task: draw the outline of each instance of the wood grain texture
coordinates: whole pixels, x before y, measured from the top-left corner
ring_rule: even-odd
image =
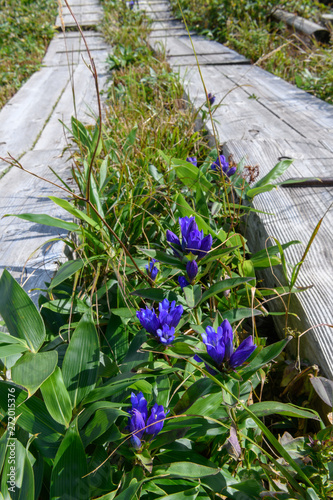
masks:
[[[68,83],[69,77],[67,68],[43,68],[38,71],[26,82],[9,102],[4,107],[0,112],[0,135],[1,139],[0,150],[0,156],[6,156],[8,152],[17,158],[24,152],[29,150],[33,145],[51,113],[54,105],[62,94]],[[2,170],[6,168],[6,164],[2,164]]]
[[[64,260],[64,243],[60,241],[48,241],[55,238],[66,238],[66,231],[32,223],[12,217],[2,218],[5,214],[12,213],[16,214],[25,213],[46,213],[52,216],[70,220],[70,215],[49,200],[48,195],[63,196],[60,190],[14,167],[0,181],[1,196],[0,201],[0,236],[1,248],[0,271],[6,268],[24,287],[26,291],[36,287],[45,288],[45,281],[49,281],[56,269],[59,261]],[[22,157],[21,162],[24,167],[33,172],[57,182],[56,178],[49,169],[47,165],[52,165],[59,175],[65,178],[69,176],[69,165],[66,161],[66,157],[62,157],[62,150],[32,151]],[[29,294],[36,303],[39,294],[38,290]]]
[[[282,10],[283,9],[275,9],[272,16],[279,21],[283,21],[289,26],[295,28],[295,30],[304,34],[310,37],[314,37],[317,40],[324,43],[329,43],[330,39],[330,34],[329,30],[318,24],[312,21]]]
[[[290,310],[298,315],[298,319],[290,315],[287,325],[301,333],[312,327],[312,330],[301,337],[301,348],[302,356],[319,365],[327,376],[333,378],[333,329],[326,326],[315,326],[324,323],[333,324],[332,304],[333,300],[333,290],[332,286],[333,264],[332,250],[333,244],[333,212],[329,210],[323,221],[299,275],[298,286],[313,286],[309,290],[293,296]],[[288,262],[294,265],[299,262],[315,227],[332,203],[333,197],[333,188],[303,188],[288,190],[278,189],[254,198],[253,205],[256,209],[264,211],[269,214],[252,214],[247,223],[247,236],[250,247],[254,252],[263,248],[269,237],[277,238],[282,244],[292,240],[300,240],[303,244],[289,247],[286,253]],[[282,178],[298,176],[305,177],[333,170],[333,156],[324,160],[319,157],[324,153],[319,145],[289,141],[271,140],[236,141],[231,140],[223,147],[226,155],[232,154],[237,162],[244,156],[250,165],[259,165],[261,178],[277,163],[278,157],[284,155],[285,150],[294,151],[294,156],[302,156],[301,160],[297,158]],[[280,268],[274,268],[274,275],[269,270],[261,273],[265,286],[275,287],[284,282]],[[269,304],[276,312],[284,309],[280,299],[276,299]],[[285,324],[283,317],[275,318],[282,335]],[[275,244],[271,239],[270,244]],[[295,352],[295,342],[293,348]]]
[[[78,33],[74,33],[75,36],[67,36],[67,34],[57,34],[51,42],[42,63],[45,66],[50,66],[67,65],[68,61],[72,64],[78,64],[83,58],[88,61],[88,56],[85,44],[80,34]],[[100,51],[105,51],[108,47],[103,38],[103,37],[95,33],[93,37],[90,32],[83,32],[87,42],[91,53],[94,58],[98,57]]]
[[[225,49],[222,45],[194,36],[195,45],[207,91],[213,93],[220,105],[214,114],[214,126],[226,157],[231,153],[237,162],[245,156],[248,165],[259,165],[261,178],[274,167],[280,157],[294,158],[294,163],[281,179],[300,177],[333,176],[333,107],[297,88],[275,76],[249,64],[216,64],[217,56],[223,57]],[[311,362],[319,365],[326,376],[333,378],[333,329],[326,326],[316,326],[323,323],[333,324],[333,288],[331,282],[333,274],[333,233],[333,213],[331,207],[333,200],[333,188],[321,186],[316,188],[277,189],[254,198],[253,204],[255,208],[266,213],[252,215],[248,218],[246,233],[251,250],[255,252],[263,248],[271,236],[283,243],[293,240],[300,240],[303,245],[294,245],[286,250],[287,260],[294,265],[300,261],[306,246],[319,220],[325,215],[299,275],[298,286],[313,286],[308,291],[292,296],[291,309],[298,317],[290,316],[288,326],[300,333],[310,330],[301,337],[301,354]],[[206,96],[198,69],[194,66],[190,40],[185,36],[181,38],[164,35],[164,44],[171,65],[182,76],[188,98],[197,110],[205,104]],[[273,273],[269,270],[261,273],[259,278],[264,280],[262,285],[274,287],[283,281],[281,269],[275,266]],[[284,311],[286,300],[277,298],[270,302],[274,311]],[[283,337],[284,317],[276,317],[278,329]],[[156,48],[163,40],[155,35],[150,43]],[[209,121],[205,126],[212,135],[214,127]],[[209,59],[207,65],[203,58]],[[295,350],[295,342],[291,347]]]
[[[32,76],[28,81],[0,112],[0,155],[6,156],[8,150],[15,158],[22,156],[21,162],[24,167],[38,175],[59,182],[49,169],[49,165],[69,183],[70,164],[62,154],[68,140],[60,120],[69,125],[72,114],[76,115],[79,120],[85,123],[95,123],[98,109],[94,78],[82,58],[89,62],[83,43],[78,33],[70,32],[65,35],[60,34],[52,41],[43,62],[46,66]],[[1,219],[6,213],[43,213],[68,220],[72,220],[69,215],[48,199],[50,195],[63,196],[63,191],[13,166],[0,180],[0,269],[7,268],[24,286],[26,290],[45,287],[45,282],[50,280],[60,261],[65,259],[63,239],[66,235],[66,231],[39,225],[11,217]],[[111,48],[106,45],[99,34],[91,31],[85,35],[97,68],[100,90],[104,88],[108,75],[105,60]],[[98,3],[81,0],[75,3],[75,12],[83,16],[97,5],[100,12],[101,7]],[[36,303],[40,292],[34,290],[28,293]],[[8,164],[4,162],[0,164],[0,170],[7,168]],[[71,64],[67,63],[66,46]],[[75,107],[73,103],[73,90],[75,94]]]
[[[67,143],[66,134],[62,122],[70,127],[71,116],[75,116],[81,121],[86,124],[91,124],[95,123],[97,110],[97,99],[94,79],[85,64],[82,63],[73,68],[73,72],[71,80],[67,85],[64,91],[55,107],[49,120],[42,132],[35,145],[35,149],[39,150],[65,147]],[[99,77],[100,89],[103,89],[107,79],[106,67],[104,62],[95,61]],[[73,87],[75,94],[75,107],[73,100]]]

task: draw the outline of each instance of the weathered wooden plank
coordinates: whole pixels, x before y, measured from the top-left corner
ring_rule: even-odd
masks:
[[[18,281],[22,283],[27,291],[33,288],[45,288],[45,281],[49,281],[56,269],[59,261],[64,260],[64,243],[61,241],[47,242],[52,239],[66,237],[67,232],[60,229],[41,225],[11,217],[2,219],[3,215],[11,213],[17,214],[28,213],[43,213],[66,220],[71,220],[71,216],[52,202],[48,197],[53,195],[63,197],[63,192],[55,187],[14,167],[0,180],[1,197],[0,202],[0,239],[1,245],[0,270],[7,269]],[[61,177],[67,178],[69,173],[69,164],[61,154],[61,150],[32,151],[24,155],[21,160],[22,165],[27,169],[54,182],[59,182],[49,169],[47,165],[51,165]],[[30,295],[36,303],[39,291],[33,291]]]
[[[229,58],[239,62],[244,61],[249,62],[245,57],[241,56],[234,51],[220,44],[216,44],[207,40],[201,39],[203,37],[193,36],[192,41],[196,55],[206,56],[208,63],[210,60],[208,56],[218,59],[218,56],[225,55],[229,56]],[[191,42],[188,36],[180,37],[168,38],[164,43],[166,53],[171,57],[193,56],[194,54]],[[151,43],[154,48],[159,42],[155,40]],[[173,60],[173,64],[177,64]]]
[[[154,41],[152,40],[157,39],[157,41],[161,41],[163,42],[166,38],[178,36],[178,37],[183,36],[188,36],[187,32],[184,28],[181,27],[177,28],[161,29],[153,30],[149,36],[149,41]]]
[[[85,4],[75,5],[71,6],[71,10],[74,14],[75,15],[83,14],[87,14],[99,12],[102,12],[101,5],[98,3],[92,3],[90,4]],[[71,13],[69,9],[65,6],[62,9],[62,15],[64,16],[71,15]]]
[[[214,114],[214,126],[219,135],[218,140],[225,143],[224,152],[227,156],[232,153],[237,161],[246,155],[250,165],[259,164],[262,177],[277,163],[279,157],[286,156],[295,158],[294,164],[282,178],[293,177],[312,177],[332,175],[333,165],[333,145],[331,137],[333,108],[265,71],[250,66],[204,65],[201,61],[201,70],[208,92],[215,94],[221,105]],[[333,240],[332,230],[333,215],[331,210],[326,215],[301,271],[298,285],[315,285],[305,294],[292,296],[291,311],[298,313],[299,319],[291,316],[289,326],[300,333],[312,329],[301,337],[301,355],[318,364],[327,376],[333,378],[333,331],[328,327],[316,326],[321,323],[333,323],[331,306],[333,297],[333,288],[330,282],[333,271],[333,261],[331,251]],[[304,245],[291,247],[287,252],[288,259],[295,265],[300,259],[317,223],[331,205],[333,189],[322,186],[318,188],[281,189],[262,194],[254,199],[254,207],[268,213],[264,214],[251,214],[248,223],[248,237],[250,248],[254,252],[263,248],[268,237],[275,236],[283,243],[295,238],[303,241]],[[180,45],[164,34],[171,65],[183,58],[183,62],[178,65],[179,73],[183,76],[189,99],[197,109],[205,103],[206,97],[198,70],[182,64],[188,61],[191,56],[186,51],[180,52]],[[274,268],[274,273],[263,273],[269,287],[278,286],[282,278],[280,268]],[[272,302],[273,310],[281,310],[281,298]],[[200,58],[207,57],[205,50],[198,42]],[[208,122],[205,127],[212,133],[212,125]],[[280,332],[285,324],[283,320],[279,322]]]
[[[288,139],[289,138],[298,139],[302,137],[291,127],[277,116],[254,99],[250,99],[242,87],[237,87],[217,69],[220,67],[216,67],[202,66],[201,73],[207,86],[207,91],[213,93],[217,99],[216,103],[220,102],[220,107],[214,112],[215,126],[218,133],[220,142],[224,142],[231,139],[276,138],[276,137]],[[180,68],[180,73],[184,80],[185,89],[191,101],[197,109],[205,102],[206,98],[198,69],[193,67],[190,71],[186,68]]]
[[[69,79],[68,70],[65,68],[43,68],[38,71],[26,82],[9,102],[4,107],[0,112],[0,135],[1,139],[0,150],[0,156],[6,156],[8,152],[17,157],[31,148],[42,130],[46,121],[49,117],[55,104],[61,95],[67,85]],[[2,164],[1,170],[6,169],[6,164]]]
[[[71,116],[75,116],[81,121],[87,124],[92,124],[96,122],[97,99],[94,79],[85,64],[82,63],[73,68],[73,73],[72,77],[55,108],[50,119],[46,125],[35,146],[36,150],[49,149],[53,147],[60,148],[65,146],[67,142],[62,121],[69,127]],[[104,57],[102,62],[95,61],[99,79],[100,91],[104,88],[107,78],[106,66],[104,62]],[[75,95],[75,107],[73,100],[73,86]]]
[[[163,30],[181,28],[185,29],[185,25],[179,21],[173,20],[170,20],[166,21],[156,21],[152,23],[150,29],[151,31],[158,30]]]
[[[43,65],[52,65],[56,56],[56,54],[66,52],[75,52],[80,51],[85,54],[87,53],[85,44],[82,37],[79,33],[74,33],[75,36],[68,37],[62,34],[58,34],[54,37],[49,46],[46,54],[43,60]],[[108,48],[108,46],[105,42],[102,36],[100,36],[94,32],[94,36],[90,36],[86,38],[88,45],[90,51],[99,50]],[[87,37],[87,32],[84,32],[84,36]]]
[[[102,13],[98,12],[89,12],[85,13],[77,13],[75,16],[77,21],[82,28],[93,27],[99,25],[102,19]],[[70,14],[66,14],[62,16],[63,23],[67,27],[74,28],[78,26],[77,25],[73,18]],[[55,27],[60,30],[62,26],[62,22],[59,16],[58,16],[55,23]]]
[[[276,19],[285,22],[288,26],[292,27],[296,30],[310,37],[314,37],[317,40],[324,43],[329,43],[330,39],[330,31],[322,26],[317,24],[312,21],[282,10],[283,9],[275,9],[271,15]]]
[[[89,56],[86,50],[82,49],[83,50],[62,51],[56,52],[53,56],[46,59],[48,67],[53,66],[66,66],[70,65],[71,67],[83,62],[90,64]],[[96,64],[96,61],[105,62],[108,53],[110,53],[103,47],[90,48],[90,54]]]
[[[187,67],[196,66],[198,61],[201,66],[212,66],[216,67],[221,65],[248,64],[248,61],[242,59],[238,59],[231,54],[225,53],[226,54],[206,55],[197,55],[197,59],[194,55],[172,56],[168,55],[168,60],[171,66],[176,69],[182,67]]]
[[[333,213],[329,212],[324,219],[303,266],[299,277],[298,286],[314,285],[308,291],[293,296],[290,310],[298,315],[299,319],[291,316],[288,325],[301,333],[309,328],[316,327],[301,337],[301,348],[302,356],[319,365],[327,376],[333,377],[333,332],[331,328],[317,325],[324,323],[333,324],[331,304],[333,300],[333,288],[331,284],[331,277],[333,273],[333,262],[331,250],[333,243],[332,225],[333,221]],[[267,214],[251,214],[247,224],[248,228],[247,235],[250,247],[254,252],[264,247],[267,238],[274,237],[283,243],[293,240],[300,240],[304,244],[290,247],[286,253],[288,261],[295,265],[300,259],[316,225],[332,202],[333,188],[318,188],[280,189],[265,193],[255,198],[253,204],[256,209],[267,212]],[[303,159],[297,159],[283,178],[314,175],[332,168],[333,158],[323,160],[314,158],[316,153],[323,154],[314,145],[308,146],[307,142],[297,143],[271,140],[267,141],[237,141],[231,140],[223,147],[226,155],[232,154],[237,162],[244,156],[250,165],[259,165],[261,178],[277,163],[278,158],[289,148],[302,155]],[[274,274],[268,271],[263,274],[266,286],[273,287],[278,286],[283,279],[280,268],[274,268]],[[280,299],[269,302],[271,310],[284,310]],[[284,329],[284,318],[275,317],[280,331]]]
[[[99,0],[68,0],[68,3],[72,9],[77,7],[90,5],[96,7],[101,8],[101,6]],[[62,7],[64,10],[67,6],[66,7],[66,2],[63,0],[62,1]]]
[[[160,11],[162,12],[149,12],[149,17],[153,20],[163,22],[167,21],[172,20],[174,19],[172,13],[170,12],[164,11]]]
[[[331,132],[333,128],[333,107],[327,103],[311,95],[283,80],[257,67],[251,66],[247,68],[228,67],[227,68],[217,68],[235,84],[242,85],[245,91],[250,95],[254,95],[262,104],[271,109],[283,119],[289,123],[300,132],[303,136],[311,138],[315,136],[320,139],[325,135],[325,128],[327,138],[331,137]]]

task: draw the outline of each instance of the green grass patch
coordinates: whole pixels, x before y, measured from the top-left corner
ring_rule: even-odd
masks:
[[[209,37],[227,45],[268,71],[294,84],[328,103],[333,103],[333,72],[331,63],[333,55],[332,46],[321,44],[289,29],[282,23],[275,21],[271,15],[274,9],[278,7],[316,22],[320,22],[320,14],[327,11],[328,7],[318,2],[306,1],[287,1],[282,4],[274,1],[267,2],[262,0],[255,2],[243,0],[239,2],[224,0],[212,0],[205,2],[198,0],[170,0],[176,16],[181,18],[180,6],[186,20],[190,27]]]
[[[29,77],[33,73],[39,68],[48,45],[53,36],[54,32],[53,27],[57,13],[57,2],[54,0],[0,0],[0,108],[11,98],[20,87]]]

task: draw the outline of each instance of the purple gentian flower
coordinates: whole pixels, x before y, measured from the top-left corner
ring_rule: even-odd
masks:
[[[134,0],[130,0],[129,4],[128,5],[131,11],[133,9],[134,5]]]
[[[147,421],[147,425],[149,425],[149,427],[147,427],[146,431],[148,434],[152,434],[155,437],[162,429],[164,424],[164,420],[166,416],[165,411],[163,406],[156,403],[155,403],[151,410],[151,413]],[[153,424],[156,420],[157,423]]]
[[[221,168],[223,173],[229,177],[235,174],[237,167],[230,167],[229,164],[224,155],[219,155],[219,157],[212,163],[211,168],[212,170],[217,171],[221,171]]]
[[[137,449],[141,448],[141,440],[144,434],[145,433],[150,434],[154,437],[162,430],[166,414],[163,406],[156,403],[152,408],[149,418],[148,417],[147,402],[141,391],[137,396],[133,392],[131,395],[132,408],[128,411],[130,415],[129,420],[129,429],[131,433],[136,433],[131,436],[131,442],[134,448]]]
[[[216,99],[216,98],[212,93],[208,93],[208,100],[211,106],[213,105]]]
[[[157,329],[156,333],[158,338],[160,342],[167,345],[172,343],[174,339],[175,332],[175,328],[171,327],[166,324],[164,324],[161,328]]]
[[[145,421],[142,414],[136,409],[134,409],[129,413],[131,413],[131,417],[129,419],[129,429],[131,433],[134,432],[136,433],[131,436],[131,440],[133,447],[138,450],[141,446],[141,439],[144,433]],[[140,431],[138,432],[135,431]]]
[[[197,158],[195,157],[188,157],[187,156],[186,161],[192,164],[196,167],[197,167]]]
[[[171,231],[167,229],[166,238],[173,250],[175,255],[179,256],[178,248],[182,250],[185,253],[191,253],[198,256],[198,260],[202,258],[210,251],[213,242],[212,237],[210,234],[204,237],[203,231],[198,229],[194,216],[190,217],[179,218],[179,222],[181,230],[182,240],[181,244],[178,237]]]
[[[158,318],[155,312],[147,307],[136,312],[136,314],[141,324],[146,330],[149,333],[155,336],[158,340],[164,344],[168,344],[173,341],[175,328],[179,322],[184,308],[180,305],[176,306],[175,300],[171,304],[166,298],[158,305],[159,313]]]
[[[185,287],[190,285],[190,284],[185,277],[186,276],[179,276],[178,279],[179,285],[180,285],[183,290],[184,288]]]
[[[186,266],[186,269],[188,277],[191,283],[194,280],[198,272],[198,266],[197,262],[193,260],[194,261],[189,261]]]
[[[233,333],[232,328],[228,320],[224,320],[219,328],[218,326],[216,333],[213,327],[209,326],[206,329],[206,333],[201,334],[203,342],[206,346],[207,352],[219,369],[221,369],[223,364],[225,364],[234,369],[243,364],[257,347],[253,343],[252,336],[247,337],[234,352],[233,347]],[[197,355],[196,360],[200,359]]]
[[[154,265],[158,262],[156,259],[152,259],[148,267],[148,264],[145,266],[146,272],[150,278],[151,278],[154,282],[159,271],[157,267]]]
[[[145,420],[146,420],[148,415],[147,402],[145,398],[144,397],[142,392],[139,392],[137,396],[132,391],[131,396],[132,410],[138,410],[142,415],[144,419]]]

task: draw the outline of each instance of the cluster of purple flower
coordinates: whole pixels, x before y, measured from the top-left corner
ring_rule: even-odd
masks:
[[[137,449],[141,448],[141,440],[145,432],[153,437],[154,437],[162,430],[166,414],[163,406],[155,403],[151,410],[150,416],[148,418],[148,407],[146,399],[144,397],[142,391],[137,394],[131,393],[131,399],[132,407],[128,414],[130,414],[129,421],[129,429],[132,434],[131,438],[131,442],[134,448]]]
[[[211,168],[213,170],[222,172],[229,177],[235,174],[237,169],[237,167],[230,167],[229,164],[224,155],[219,155],[216,160],[212,163]]]
[[[173,342],[175,333],[175,328],[179,322],[184,308],[180,305],[176,306],[175,300],[171,304],[166,298],[158,305],[159,312],[159,316],[156,315],[155,311],[147,307],[136,312],[136,314],[141,324],[147,332],[153,335],[163,344],[167,345]]]
[[[179,222],[181,231],[182,241],[180,242],[179,238],[171,231],[167,229],[166,238],[176,256],[180,256],[180,250],[185,254],[192,254],[193,256],[197,256],[197,260],[202,259],[211,249],[213,240],[210,234],[204,237],[203,230],[199,231],[194,215],[191,217],[187,217],[179,218]],[[193,282],[198,272],[198,263],[194,260],[188,260],[186,267],[187,277],[183,276],[179,276],[179,285],[183,288]]]
[[[211,106],[213,105],[216,99],[216,96],[211,93],[208,93],[208,100]]]
[[[179,218],[179,222],[181,231],[182,241],[180,242],[179,238],[171,231],[167,229],[166,238],[176,256],[180,257],[180,250],[185,254],[192,254],[198,257],[198,260],[202,259],[210,250],[212,245],[212,237],[210,234],[204,237],[203,231],[198,229],[194,216],[190,217]]]
[[[189,164],[190,163],[196,167],[197,167],[197,158],[195,157],[187,157],[186,160]]]
[[[216,333],[212,326],[208,326],[205,333],[202,334],[202,338],[203,342],[206,346],[207,352],[212,359],[217,368],[221,371],[222,365],[226,365],[231,368],[234,369],[238,367],[244,363],[256,348],[256,346],[253,342],[252,336],[247,337],[234,352],[233,345],[233,334],[232,327],[227,319],[222,322],[221,326],[218,327]],[[194,359],[199,362],[202,361],[200,357],[196,355]],[[211,372],[210,368],[206,366],[207,370]]]
[[[150,278],[151,278],[154,282],[159,271],[157,267],[154,265],[158,262],[156,259],[152,259],[149,264],[148,266],[148,264],[145,266],[146,272]]]

